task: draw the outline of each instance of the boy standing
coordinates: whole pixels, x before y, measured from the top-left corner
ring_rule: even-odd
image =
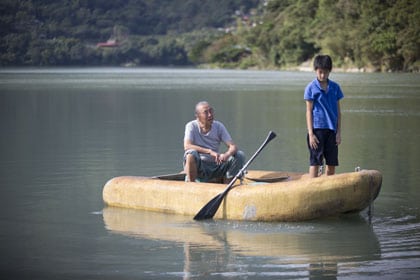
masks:
[[[310,164],[309,173],[310,177],[318,177],[319,167],[323,165],[323,159],[325,158],[327,167],[326,172],[327,175],[335,175],[335,166],[338,166],[338,146],[341,142],[341,120],[340,101],[344,96],[339,85],[329,79],[329,75],[332,69],[332,61],[329,55],[317,55],[314,60],[314,68],[317,78],[310,82],[305,89],[304,96],[306,103],[306,120],[308,133],[307,138],[307,142],[310,155]]]

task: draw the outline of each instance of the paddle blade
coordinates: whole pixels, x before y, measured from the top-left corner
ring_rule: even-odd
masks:
[[[213,218],[213,217],[217,211],[225,195],[225,192],[222,193],[216,196],[211,200],[194,216],[194,220],[202,220],[209,219]]]

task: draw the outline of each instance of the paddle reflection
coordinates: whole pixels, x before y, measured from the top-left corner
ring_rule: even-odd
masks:
[[[335,277],[338,271],[337,264],[344,262],[349,263],[380,258],[380,248],[379,243],[372,229],[364,219],[358,216],[303,223],[267,223],[214,220],[202,222],[195,222],[188,216],[173,215],[129,209],[108,207],[103,210],[104,226],[112,232],[138,238],[175,242],[183,246],[184,254],[184,279],[211,274],[226,276],[243,275],[248,275],[249,271],[243,271],[241,264],[245,259],[259,257],[256,259],[266,258],[267,263],[263,266],[257,266],[252,269],[263,270],[252,274],[263,276],[266,270],[270,270],[270,275],[274,274],[280,277],[284,277],[289,273],[296,273],[296,266],[302,274],[309,278],[322,276]]]

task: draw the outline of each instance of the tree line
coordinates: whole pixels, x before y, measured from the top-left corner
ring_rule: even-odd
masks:
[[[275,68],[292,67],[311,60],[317,53],[327,53],[333,57],[334,63],[338,67],[377,71],[420,71],[420,2],[412,0],[269,0],[262,15],[254,19],[256,24],[249,28],[244,28],[236,34],[226,35],[211,44],[213,62],[246,68],[250,67],[265,68],[270,67]],[[246,46],[239,55],[232,46]],[[214,55],[221,52],[225,54],[232,53],[220,62],[220,55]]]
[[[417,0],[201,0],[115,0],[111,1],[91,0],[68,0],[64,1],[42,0],[1,0],[0,5],[0,66],[53,66],[77,65],[81,66],[120,65],[176,65],[206,65],[212,67],[275,69],[294,67],[312,59],[318,53],[328,53],[334,58],[335,66],[347,68],[370,69],[374,71],[420,71],[419,51],[420,8]],[[98,47],[99,42],[110,42]]]

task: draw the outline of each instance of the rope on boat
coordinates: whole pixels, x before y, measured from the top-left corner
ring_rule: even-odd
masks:
[[[373,210],[373,195],[374,183],[374,179],[372,175],[370,175],[369,190],[369,198],[368,215],[368,220],[370,226],[372,224]],[[361,169],[358,165],[355,169],[355,172],[360,172],[361,170]]]
[[[368,213],[369,221],[369,225],[373,224],[372,223],[373,210],[373,190],[374,184],[373,177],[371,174],[370,178],[369,189],[370,197]]]

